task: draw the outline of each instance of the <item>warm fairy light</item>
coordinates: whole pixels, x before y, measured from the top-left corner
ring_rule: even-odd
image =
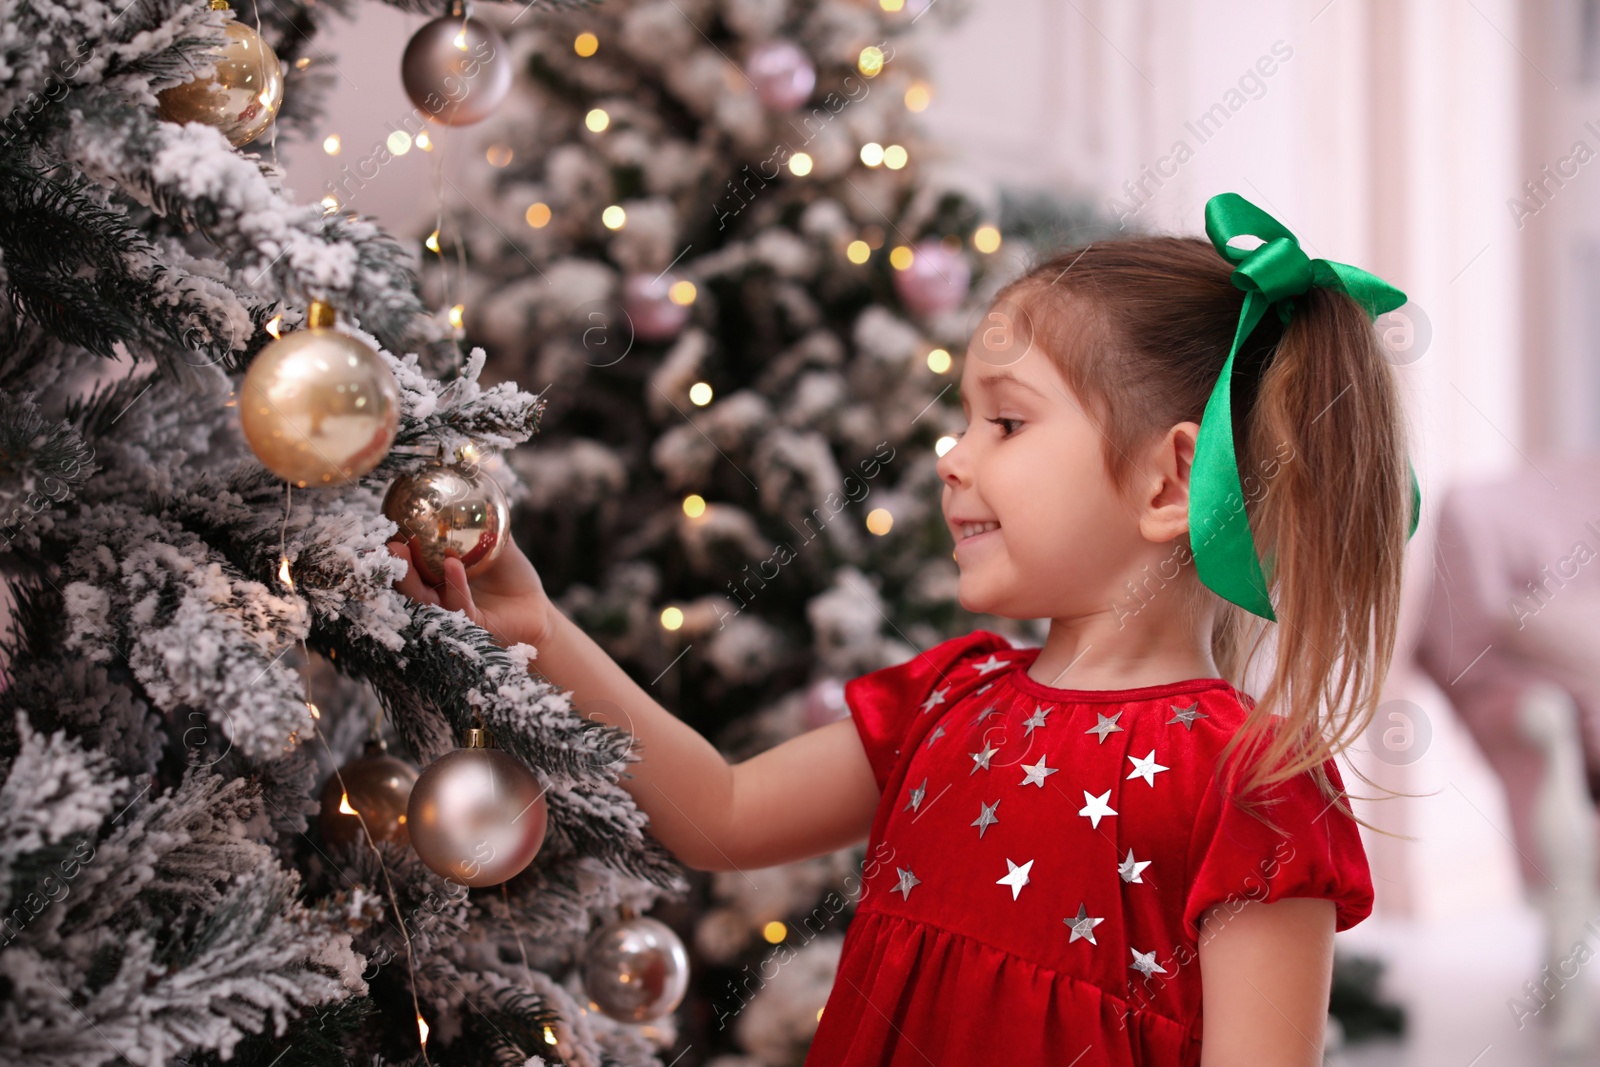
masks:
[[[879,0],[880,7],[883,11],[891,13],[902,11],[904,7],[904,0]]]
[[[1001,233],[995,225],[985,224],[974,231],[972,240],[974,248],[981,253],[993,253],[999,249],[1002,242]]]
[[[452,39],[452,42],[458,50],[465,52],[468,48],[465,35],[464,28]]]
[[[428,1039],[429,1029],[428,1025],[422,1016],[418,1013],[417,1018],[421,1044],[425,1047]]]
[[[770,944],[779,944],[787,937],[787,925],[779,920],[767,922],[763,928],[763,936]]]
[[[283,556],[280,560],[280,565],[278,573],[279,580],[292,591],[294,587],[294,583],[290,574],[289,565],[289,560],[287,556]]]
[[[890,254],[890,263],[896,270],[907,270],[912,266],[914,259],[914,252],[909,246],[901,245],[894,248]]]
[[[342,814],[356,815],[359,813],[349,804],[347,792],[342,792],[339,810]]]
[[[927,354],[927,364],[930,370],[936,373],[944,373],[950,369],[953,361],[949,351],[943,348],[934,348]]]
[[[697,518],[703,515],[707,506],[704,498],[698,494],[691,494],[684,499],[682,506],[684,513],[691,518]]]
[[[883,162],[884,156],[883,146],[876,142],[870,142],[862,146],[860,153],[860,157],[863,163],[870,167],[877,167]]]
[[[585,115],[585,125],[591,132],[600,133],[608,128],[610,121],[609,113],[601,108],[593,108]]]
[[[333,195],[329,194],[324,196],[320,202],[325,214],[330,214],[338,210],[339,202]]]
[[[952,435],[945,435],[938,438],[935,444],[936,455],[941,457],[957,444],[957,439]]]
[[[857,239],[849,243],[846,250],[847,257],[853,264],[865,264],[871,256],[871,248],[865,241]]]
[[[902,169],[908,161],[908,152],[902,145],[888,145],[884,150],[883,162],[885,166],[892,170]]]
[[[868,46],[861,51],[858,58],[858,68],[862,74],[870,78],[875,76],[882,71],[885,60],[883,51],[876,46]]]
[[[598,38],[594,33],[586,31],[577,36],[574,42],[574,51],[578,56],[586,58],[594,55],[598,48]]]
[[[549,1025],[545,1025],[543,1029],[545,1039],[548,1044],[553,1046],[558,1043],[552,1029]]]
[[[449,320],[452,326],[457,329],[462,328],[464,317],[464,305],[458,303],[450,308],[448,315]]]
[[[689,395],[691,402],[697,406],[705,406],[710,403],[713,397],[713,388],[708,382],[695,382],[690,388]]]
[[[391,153],[397,156],[407,154],[412,146],[412,137],[402,129],[391,132],[386,141],[386,146]]]
[[[660,620],[662,627],[670,631],[677,631],[684,623],[684,614],[677,606],[669,606],[660,613]]]
[[[429,236],[425,242],[426,247],[437,254],[440,250],[439,237],[439,230],[435,229]]]
[[[486,160],[492,167],[503,168],[510,163],[514,154],[513,150],[509,145],[501,144],[493,144],[486,150]]]
[[[526,222],[533,228],[542,228],[550,222],[552,217],[551,207],[542,202],[536,202],[528,207],[525,213]]]
[[[325,153],[331,156],[339,154],[341,147],[341,140],[338,134],[332,134],[325,138],[323,142],[323,149]]]
[[[693,303],[697,294],[696,286],[691,282],[686,280],[678,280],[669,289],[669,298],[672,302],[681,306],[687,306]]]
[[[314,720],[320,720],[320,711],[314,703],[308,702],[307,707]]]
[[[892,527],[894,519],[891,513],[886,508],[875,508],[866,517],[866,525],[869,532],[879,536],[887,534]]]
[[[919,80],[912,83],[905,91],[904,102],[907,109],[913,112],[922,112],[930,105],[932,97],[932,88],[929,83]]]
[[[794,175],[801,177],[808,175],[813,168],[813,159],[808,153],[800,152],[792,155],[789,160],[789,168]]]
[[[309,57],[301,57],[295,61],[295,67],[299,70],[305,70],[310,66],[311,60]]]
[[[426,131],[418,132],[418,134],[415,139],[415,145],[420,149],[426,151],[431,151],[433,147],[432,139]]]
[[[626,211],[618,205],[611,205],[604,209],[602,216],[602,222],[608,228],[614,230],[621,229],[626,221]]]
[[[281,313],[274,316],[265,324],[265,328],[268,333],[276,339],[281,336],[282,315]]]

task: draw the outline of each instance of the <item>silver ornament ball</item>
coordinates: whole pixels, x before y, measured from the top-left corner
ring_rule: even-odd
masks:
[[[582,969],[584,988],[594,1007],[612,1019],[632,1023],[654,1020],[672,1012],[682,1000],[688,986],[689,966],[686,949],[677,934],[665,924],[645,915],[612,922],[592,932],[586,944]]]
[[[476,888],[501,884],[520,873],[536,858],[548,828],[548,806],[538,779],[520,760],[492,746],[487,730],[471,730],[467,747],[451,751],[428,765],[411,789],[406,820],[413,849],[428,867],[445,878]]]
[[[403,53],[401,77],[408,96],[430,120],[449,126],[462,126],[477,123],[488,117],[506,97],[512,83],[512,70],[506,41],[493,27],[469,16],[442,16],[423,25],[411,39]]]

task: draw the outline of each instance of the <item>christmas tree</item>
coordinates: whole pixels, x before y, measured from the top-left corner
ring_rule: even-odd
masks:
[[[524,490],[496,455],[536,433],[544,399],[479,377],[485,360],[419,297],[412,250],[367,221],[294,199],[276,162],[276,137],[306,132],[334,69],[310,41],[329,4],[209,5],[186,0],[5,4],[0,128],[0,555],[10,607],[0,708],[0,1040],[7,1064],[71,1067],[99,1064],[659,1064],[651,1031],[593,1012],[581,968],[590,929],[687,887],[618,780],[634,753],[628,736],[575,714],[567,696],[528,671],[528,646],[502,647],[463,615],[412,602],[391,588],[404,566],[385,548],[397,527],[381,510],[386,485],[463,456],[515,498]],[[546,825],[533,862],[492,888],[437,873],[400,831],[408,811],[370,760],[430,769],[483,727],[536,788]],[[290,344],[327,365],[298,385],[301,401],[323,405],[309,431],[253,402],[249,382]],[[285,434],[327,440],[356,427],[377,445],[337,456],[322,479],[286,476]],[[269,435],[246,446],[243,416],[265,418]],[[365,378],[336,382],[336,352]]]
[[[549,400],[538,438],[507,457],[529,486],[512,527],[556,604],[668,707],[713,740],[734,763],[844,714],[842,682],[981,625],[1034,644],[1043,630],[962,610],[934,464],[963,422],[956,391],[960,357],[992,294],[1037,246],[1093,237],[1107,228],[1091,211],[998,190],[926,135],[919,123],[936,81],[915,50],[916,31],[961,14],[958,5],[880,0],[640,0],[500,22],[523,75],[502,109],[474,130],[462,157],[485,161],[446,188],[423,261],[425,290],[490,352],[486,374],[538,385]],[[682,1038],[693,1050],[741,1054],[730,1063],[799,1063],[827,997],[864,857],[860,848],[774,869],[695,875],[692,902],[672,913],[695,949]]]

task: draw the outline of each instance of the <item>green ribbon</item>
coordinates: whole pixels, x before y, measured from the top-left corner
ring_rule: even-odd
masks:
[[[1257,553],[1244,506],[1244,498],[1235,448],[1231,398],[1234,362],[1240,348],[1270,308],[1275,308],[1281,322],[1289,322],[1293,298],[1316,286],[1337,289],[1354,298],[1373,319],[1406,303],[1406,295],[1380,278],[1348,264],[1307,257],[1292,233],[1268,213],[1233,192],[1211,197],[1206,206],[1206,233],[1220,254],[1235,265],[1231,282],[1246,293],[1232,346],[1203,414],[1191,470],[1189,518],[1192,547],[1199,579],[1221,597],[1271,621],[1277,621],[1269,599],[1267,579]],[[1420,517],[1420,488],[1411,466],[1411,517],[1408,539],[1414,534]],[[1236,246],[1236,238],[1254,238]]]

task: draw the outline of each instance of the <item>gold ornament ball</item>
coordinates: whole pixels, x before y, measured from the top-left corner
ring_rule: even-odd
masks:
[[[452,556],[461,560],[469,577],[489,566],[504,547],[509,534],[509,505],[503,492],[493,478],[476,466],[436,464],[396,479],[388,489],[382,507],[384,515],[397,523],[423,581],[432,587],[445,583],[444,560]]]
[[[622,1022],[640,1023],[666,1016],[680,1004],[688,986],[689,966],[686,949],[677,934],[663,922],[647,916],[635,916],[611,923],[594,931],[587,940],[582,965],[583,988],[595,1006],[608,1017]]]
[[[238,405],[243,433],[255,455],[274,473],[297,487],[338,485],[366,474],[384,458],[398,430],[399,388],[391,370],[371,347],[334,329],[331,308],[314,303],[309,327],[289,334],[265,347],[250,365],[243,382]]]
[[[495,886],[519,874],[532,862],[543,843],[548,825],[548,805],[537,777],[520,760],[494,747],[488,730],[469,730],[468,747],[452,750],[424,769],[412,790],[406,811],[412,847],[426,866],[443,877],[473,887]]]
[[[272,49],[255,30],[236,19],[225,24],[226,44],[216,55],[215,74],[165,89],[158,96],[160,118],[173,123],[199,122],[219,129],[235,147],[252,141],[270,127],[282,102],[284,86],[281,64]]]
[[[369,743],[364,754],[342,766],[337,774],[330,775],[322,791],[319,827],[324,838],[331,843],[347,844],[361,840],[363,823],[373,839],[391,841],[401,845],[408,845],[407,805],[419,772],[410,763],[387,754],[379,744]]]

